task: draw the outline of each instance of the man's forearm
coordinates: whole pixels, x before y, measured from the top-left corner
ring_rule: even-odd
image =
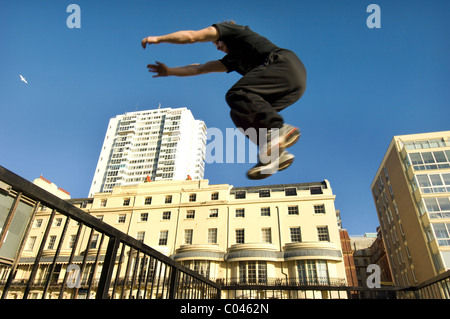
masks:
[[[201,42],[216,41],[219,36],[218,32],[216,28],[212,26],[203,29],[195,31],[189,30],[179,31],[172,33],[160,36],[149,36],[145,38],[140,42],[144,49],[145,49],[148,44],[168,43],[177,44],[185,44],[190,43]]]
[[[213,61],[207,62],[203,64],[193,64],[185,66],[179,67],[168,68],[168,75],[181,76],[190,76],[203,74],[215,72],[226,72],[227,70],[225,66],[220,62],[220,61],[217,60]]]
[[[162,43],[183,44],[191,43],[195,42],[195,40],[193,36],[192,31],[179,31],[165,35],[159,36],[154,37],[157,39],[157,43]]]
[[[200,65],[198,64],[193,64],[191,65],[184,66],[178,67],[170,67],[168,70],[168,75],[175,76],[192,76],[201,74]]]
[[[210,61],[203,64],[193,64],[185,66],[177,67],[168,67],[163,63],[156,61],[155,64],[151,64],[147,65],[149,71],[157,74],[153,77],[172,76],[191,76],[208,73],[215,72],[226,72],[227,68],[223,65],[221,61],[216,60],[214,61]]]

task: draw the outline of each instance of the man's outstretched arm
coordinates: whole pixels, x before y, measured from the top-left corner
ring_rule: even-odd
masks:
[[[189,30],[183,31],[179,31],[165,35],[159,36],[149,36],[143,39],[141,42],[141,44],[145,50],[147,44],[171,43],[174,44],[185,44],[199,42],[207,42],[214,41],[218,40],[219,36],[218,30],[215,27],[211,26],[204,29],[195,31]]]
[[[156,64],[151,64],[147,65],[149,72],[157,73],[152,77],[171,76],[191,76],[209,73],[216,72],[226,72],[227,68],[218,60],[212,61],[202,64],[195,64],[179,67],[168,67],[164,64],[156,61]]]

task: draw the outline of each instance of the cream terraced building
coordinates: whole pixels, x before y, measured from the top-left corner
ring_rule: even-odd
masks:
[[[261,284],[294,283],[300,285],[346,285],[346,278],[334,201],[335,197],[327,179],[321,182],[247,187],[236,187],[226,184],[210,185],[208,180],[188,180],[184,181],[159,181],[116,187],[109,193],[98,193],[90,198],[69,200],[75,205],[97,218],[209,278],[225,285],[242,284]],[[50,211],[43,209],[37,214],[21,259],[17,279],[26,274],[36,255]],[[44,254],[55,250],[62,222],[57,215]],[[68,255],[72,250],[71,245],[77,228],[73,220],[68,228],[60,255]],[[222,290],[223,298],[248,298],[247,292]],[[93,234],[89,248],[97,250],[100,243],[100,235]],[[325,298],[333,297],[333,292],[315,292]],[[259,298],[270,298],[264,292],[260,292]],[[103,242],[101,251],[106,251],[107,242]],[[85,242],[89,236],[87,232],[82,237]],[[63,277],[65,270],[61,269],[58,276]],[[308,297],[309,291],[299,298]]]

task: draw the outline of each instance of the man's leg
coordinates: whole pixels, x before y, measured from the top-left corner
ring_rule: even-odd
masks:
[[[271,55],[267,64],[259,67],[248,73],[231,88],[226,95],[226,99],[231,109],[230,115],[236,126],[244,129],[255,128],[258,134],[257,141],[253,140],[260,148],[260,163],[248,172],[248,177],[254,179],[264,178],[270,176],[280,168],[285,168],[291,164],[294,156],[285,151],[280,145],[290,146],[298,139],[299,133],[298,129],[292,127],[287,128],[282,117],[278,112],[297,101],[303,93],[306,85],[306,74],[302,62],[290,51],[282,54],[275,53]],[[271,133],[271,138],[281,132],[287,136],[292,136],[288,143],[259,143],[267,138],[266,134],[259,136],[263,128],[266,132],[272,129],[281,129]],[[270,152],[265,146],[270,146]]]
[[[274,52],[269,58],[266,65],[261,65],[245,75],[229,90],[226,96],[226,100],[231,109],[230,115],[236,126],[246,129],[252,127],[258,130],[260,128],[281,128],[284,122],[283,118],[278,112],[297,101],[302,96],[306,86],[306,72],[302,63],[294,53],[289,51]]]

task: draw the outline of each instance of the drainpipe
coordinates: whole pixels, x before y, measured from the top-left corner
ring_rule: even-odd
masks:
[[[174,255],[176,250],[176,246],[178,230],[179,219],[181,207],[182,197],[182,193],[180,193],[180,198],[179,202],[177,218],[176,225],[175,234],[174,238],[173,251],[172,255]]]
[[[279,243],[279,249],[282,254],[282,245],[281,234],[281,230],[280,215],[279,208],[280,207],[276,206],[277,211],[278,225]],[[288,274],[284,272],[284,263],[282,260],[281,265],[281,273],[285,276],[286,280],[286,285],[288,282]],[[283,259],[284,261],[284,258]]]
[[[178,231],[178,227],[180,212],[180,206],[178,209],[176,225],[175,234],[173,249],[173,254],[175,254],[177,238]]]
[[[230,208],[228,203],[227,208],[227,218],[226,237],[226,251],[224,255],[225,270],[225,274],[226,278],[225,283],[228,283],[228,272],[229,272],[227,260],[226,262],[225,257],[226,256],[229,248],[229,226],[230,212]]]
[[[131,211],[129,223],[127,231],[127,235],[131,236],[131,237],[135,238],[137,236],[132,236],[130,233],[131,224],[134,213],[135,207],[136,196],[134,196],[133,199],[133,203],[131,207],[132,207],[132,211]]]

